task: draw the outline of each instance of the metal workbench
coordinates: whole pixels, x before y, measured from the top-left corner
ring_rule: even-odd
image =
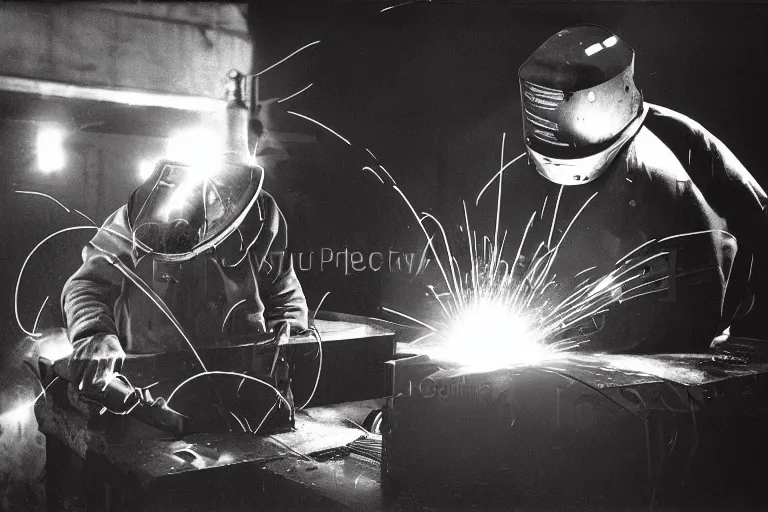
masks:
[[[374,360],[358,353],[355,370],[339,365],[328,375],[337,378],[344,367],[360,385],[366,381],[368,391],[333,404],[333,394],[346,388],[327,381],[327,403],[297,412],[294,431],[264,436],[241,433],[197,434],[178,440],[160,434],[130,440],[109,438],[111,430],[57,406],[53,399],[38,409],[40,425],[48,440],[50,499],[64,510],[166,510],[348,510],[353,511],[514,510],[647,510],[652,503],[656,510],[763,510],[768,504],[761,491],[768,472],[763,466],[768,454],[763,438],[768,425],[768,365],[763,346],[734,357],[717,354],[686,354],[647,356],[581,355],[533,367],[473,372],[417,355],[408,344],[399,344],[396,358],[393,333],[384,326],[358,326],[352,317],[337,317],[323,325],[327,339],[350,344],[343,350],[354,352],[354,343],[373,342]],[[384,405],[383,436],[370,434],[359,426],[367,415]],[[378,366],[388,349],[395,362]],[[131,422],[130,418],[100,418],[104,421]]]

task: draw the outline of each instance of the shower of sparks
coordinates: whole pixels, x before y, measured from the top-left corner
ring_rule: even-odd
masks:
[[[425,351],[438,358],[453,361],[464,366],[488,369],[513,364],[532,364],[563,357],[565,352],[586,343],[587,339],[580,329],[583,323],[606,312],[612,305],[662,290],[656,286],[668,276],[651,281],[640,281],[647,263],[668,254],[662,251],[645,258],[623,259],[613,271],[599,278],[588,279],[563,300],[553,305],[551,290],[557,285],[551,271],[563,242],[574,224],[596,195],[590,197],[571,220],[559,241],[552,240],[552,227],[548,240],[539,244],[531,260],[521,270],[519,263],[529,230],[537,212],[531,216],[511,266],[501,258],[504,239],[498,245],[484,236],[483,241],[484,251],[479,250],[476,232],[471,231],[465,205],[465,217],[470,266],[463,276],[450,248],[450,243],[437,219],[427,214],[419,216],[404,194],[395,186],[426,234],[423,222],[428,219],[437,224],[443,239],[445,255],[441,258],[430,241],[430,247],[440,268],[447,293],[437,294],[433,286],[429,288],[442,310],[442,322],[435,326],[391,309],[384,310],[420,324],[439,336],[439,340],[431,343]],[[582,271],[578,276],[595,268],[591,267]]]
[[[569,330],[579,332],[580,323],[606,312],[610,305],[662,290],[655,289],[640,294],[639,289],[660,283],[664,278],[627,289],[622,288],[643,276],[642,266],[646,260],[627,269],[623,265],[601,279],[587,279],[564,301],[552,307],[549,291],[556,287],[555,275],[549,275],[561,245],[579,216],[597,194],[591,196],[571,220],[557,243],[553,245],[554,229],[563,189],[559,191],[547,242],[541,242],[523,272],[518,271],[528,232],[538,212],[532,213],[511,266],[501,258],[507,232],[499,243],[501,196],[502,173],[527,154],[522,154],[503,164],[505,134],[502,141],[501,168],[481,190],[476,199],[476,206],[486,189],[498,178],[499,184],[494,238],[482,237],[482,252],[478,250],[477,233],[471,230],[465,204],[464,208],[470,265],[467,272],[462,273],[458,260],[454,257],[446,231],[437,218],[427,212],[419,214],[389,172],[378,164],[391,180],[392,186],[411,211],[426,239],[425,253],[431,251],[447,292],[437,293],[432,285],[428,288],[442,310],[442,324],[437,327],[391,308],[382,307],[382,311],[399,316],[432,331],[418,341],[437,335],[441,338],[439,347],[430,346],[430,352],[465,365],[495,365],[533,363],[562,356],[565,351],[578,347],[588,341],[581,335],[569,335]],[[425,226],[426,220],[432,221],[439,229],[445,253],[442,258]],[[324,128],[351,146],[348,139],[311,118],[289,111]],[[361,169],[370,172],[383,184],[381,177],[368,165]],[[632,271],[636,272],[622,281],[616,281]],[[635,250],[623,260],[643,248],[654,240]],[[374,154],[366,147],[368,154],[378,162]],[[649,259],[660,257],[667,253],[660,253]],[[626,295],[637,291],[631,298]],[[546,207],[545,199],[542,216]]]
[[[277,101],[277,103],[281,103],[289,100],[301,94],[306,91],[311,87],[312,87],[313,83],[310,83],[309,85],[291,95],[281,99]]]
[[[320,43],[322,41],[317,40],[302,47],[298,49],[284,58],[275,63],[263,70],[257,73],[249,76],[257,77],[263,74],[279,65],[288,60],[297,54],[311,47]]]
[[[617,262],[613,270],[606,275],[588,277],[572,290],[558,290],[557,276],[551,272],[564,240],[582,213],[596,197],[597,193],[589,197],[570,221],[558,240],[554,240],[563,187],[558,191],[547,238],[539,243],[530,260],[522,257],[529,231],[539,211],[532,212],[511,264],[501,258],[508,233],[500,237],[501,183],[503,172],[525,156],[525,152],[504,164],[504,136],[502,140],[501,167],[477,195],[476,206],[487,188],[498,178],[499,183],[493,239],[479,235],[471,229],[465,203],[464,208],[469,265],[463,272],[451,248],[452,244],[439,220],[429,213],[419,213],[388,172],[393,187],[411,212],[428,242],[424,250],[432,253],[442,278],[442,293],[438,293],[433,285],[428,288],[432,297],[441,308],[441,321],[432,325],[422,320],[390,308],[381,308],[386,312],[401,317],[431,331],[417,341],[425,342],[423,352],[465,366],[488,369],[517,364],[532,364],[565,357],[567,352],[588,342],[595,318],[609,311],[614,305],[643,296],[664,291],[663,282],[668,275],[652,280],[643,277],[646,265],[669,254],[659,250],[648,257],[638,256],[643,249],[654,249],[653,245],[673,238],[713,232],[709,231],[683,234],[642,244]],[[438,227],[438,239],[443,242],[439,252],[425,225],[428,220]],[[586,274],[597,267],[592,266],[577,273],[573,278]],[[556,291],[571,294],[558,302]],[[547,202],[545,198],[540,217],[544,218]]]
[[[352,145],[350,141],[335,131],[320,122],[305,115],[300,114],[293,111],[287,111],[287,113],[291,114],[309,121],[323,128],[345,142],[347,144],[351,146]]]

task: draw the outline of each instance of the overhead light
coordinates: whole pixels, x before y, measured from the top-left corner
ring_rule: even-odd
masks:
[[[64,141],[65,135],[63,130],[59,128],[51,126],[45,126],[38,131],[36,152],[37,154],[37,164],[38,170],[46,174],[60,171],[66,166],[66,157],[64,149]]]
[[[154,170],[156,164],[156,160],[142,160],[139,165],[139,177],[141,181],[147,180],[152,174]]]
[[[214,175],[219,171],[223,162],[223,147],[221,138],[211,131],[203,128],[194,128],[177,133],[170,138],[166,150],[166,159],[186,164],[198,170],[202,177]]]
[[[596,43],[592,45],[585,49],[585,52],[587,56],[591,56],[596,53],[602,50],[603,46],[599,43]]]

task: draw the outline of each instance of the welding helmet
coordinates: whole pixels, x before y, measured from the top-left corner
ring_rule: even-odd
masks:
[[[565,29],[552,36],[529,57],[519,70],[519,75],[523,120],[523,133],[529,156],[539,173],[552,182],[564,185],[575,185],[591,182],[605,172],[617,154],[642,126],[646,112],[643,107],[642,96],[634,84],[634,50],[602,26],[580,25]]]
[[[255,203],[263,182],[263,169],[255,165],[220,163],[201,166],[164,160],[157,163],[153,174],[133,194],[128,206],[128,215],[134,248],[154,255],[162,260],[172,262],[184,261],[217,246],[237,229]]]

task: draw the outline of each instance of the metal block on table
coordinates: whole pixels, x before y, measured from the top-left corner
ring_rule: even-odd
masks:
[[[361,435],[360,429],[346,420],[347,416],[359,423],[362,419],[351,414],[352,409],[366,415],[381,402],[366,402],[365,406],[346,405],[351,411],[316,406],[298,414],[295,430],[269,438],[237,433],[199,434],[176,440],[157,430],[140,424],[130,417],[106,415],[88,417],[73,407],[67,396],[67,383],[60,380],[49,388],[49,399],[36,409],[41,431],[46,434],[51,450],[48,464],[80,478],[79,488],[86,494],[92,510],[212,510],[224,503],[235,507],[262,504],[261,469],[265,462],[295,452],[324,450],[349,443]],[[392,358],[395,348],[394,333],[386,327],[364,318],[341,315],[344,319],[318,319],[316,325],[323,339],[323,363],[313,404],[334,404],[356,400],[381,399],[387,392],[387,361]],[[161,381],[153,390],[154,396],[163,396],[179,382],[200,372],[199,363],[190,351],[159,354],[129,354],[121,371],[137,387]],[[200,349],[199,354],[210,370],[248,371],[253,361],[254,336]],[[295,353],[293,382],[296,387],[297,402],[308,396],[315,382],[318,370],[317,343],[311,335],[296,335],[291,338],[289,350]],[[47,383],[52,379],[51,368],[43,364],[40,372]],[[68,344],[62,330],[51,341]]]
[[[382,430],[384,435],[383,478],[388,487],[422,493],[439,493],[449,487],[463,503],[485,499],[517,506],[562,504],[590,506],[642,506],[650,500],[677,500],[682,484],[705,466],[731,483],[734,474],[719,474],[723,458],[712,454],[726,444],[746,460],[754,458],[737,432],[742,431],[756,447],[758,426],[768,427],[768,366],[762,363],[732,364],[714,360],[712,354],[645,356],[576,356],[540,365],[481,372],[464,370],[422,355],[393,362],[392,393],[387,403]],[[728,425],[729,439],[714,439]],[[751,474],[767,475],[765,469]]]

